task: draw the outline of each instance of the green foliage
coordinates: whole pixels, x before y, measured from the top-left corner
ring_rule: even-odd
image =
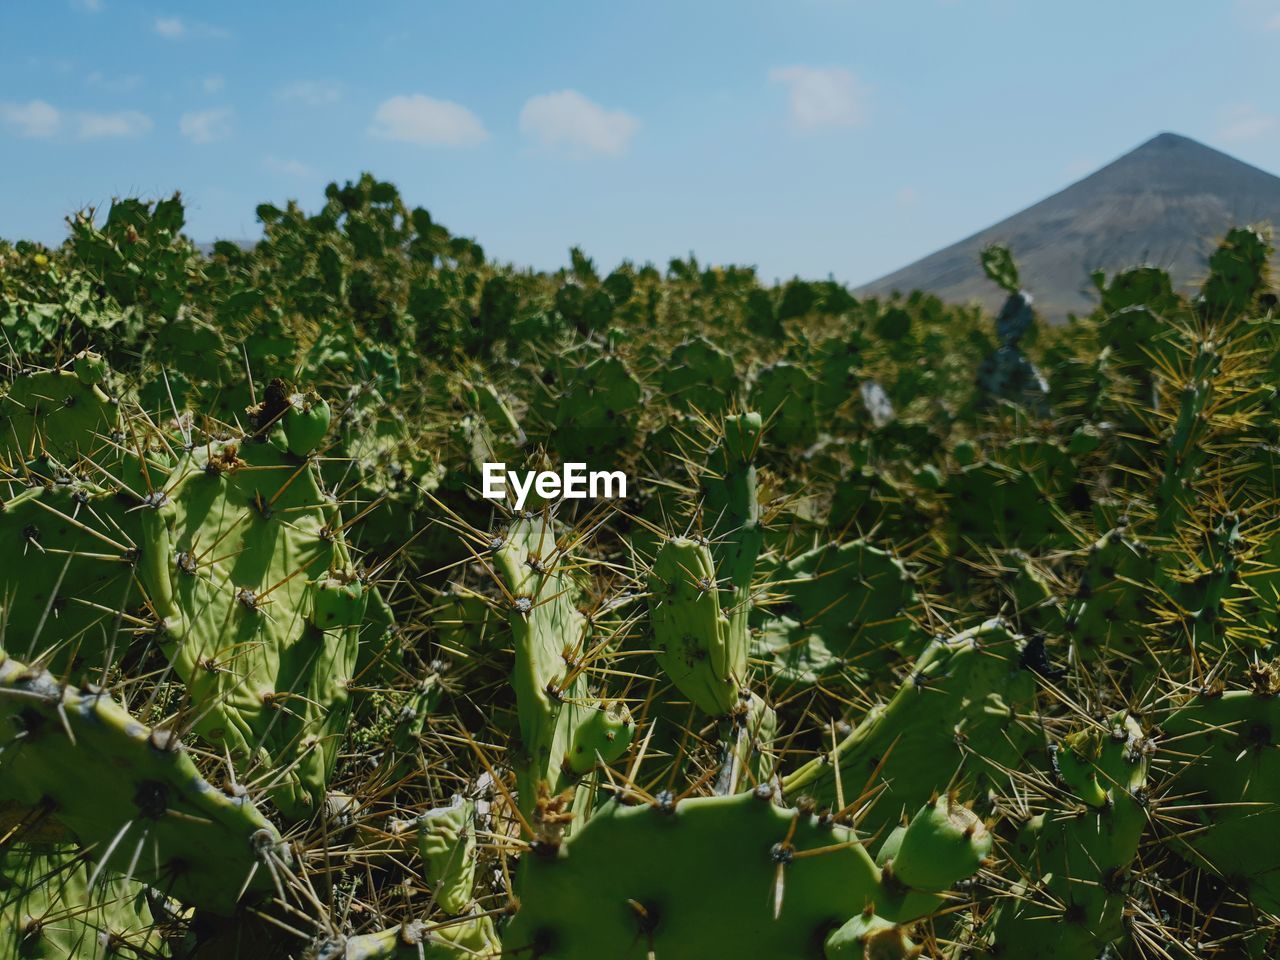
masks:
[[[1098,309],[1061,327],[1040,323],[1010,252],[988,248],[981,266],[1008,297],[996,317],[919,292],[865,300],[834,280],[762,284],[753,269],[699,263],[600,265],[579,248],[550,274],[500,264],[370,175],[327,187],[317,207],[262,204],[260,242],[199,252],[184,235],[181,200],[125,200],[73,217],[62,247],[0,243],[0,326],[8,351],[0,392],[0,957],[348,958],[809,957],[1270,957],[1280,941],[1273,767],[1280,584],[1279,348],[1266,231],[1227,232],[1195,297],[1150,265],[1096,278]],[[532,491],[523,513],[481,495],[484,463],[521,471],[579,462],[626,475],[626,496],[592,503]]]

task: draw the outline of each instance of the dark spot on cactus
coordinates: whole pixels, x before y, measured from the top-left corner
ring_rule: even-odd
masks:
[[[163,817],[169,808],[168,789],[165,784],[158,781],[148,780],[140,782],[134,795],[133,801],[142,817],[152,820],[158,820]]]
[[[535,960],[554,953],[559,939],[550,927],[540,927],[532,933],[529,948],[531,955]]]
[[[12,724],[24,735],[25,742],[31,742],[38,738],[46,725],[46,717],[35,709],[28,707],[17,712],[12,718]]]
[[[23,528],[22,535],[27,542],[34,544],[38,544],[40,540],[40,530],[36,524],[30,524]]]

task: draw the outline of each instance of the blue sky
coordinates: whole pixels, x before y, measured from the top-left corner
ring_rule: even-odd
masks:
[[[144,0],[0,0],[0,236],[60,241],[67,212],[120,195],[161,195],[180,188],[189,201],[189,232],[197,239],[255,237],[254,206],[293,197],[314,208],[326,182],[370,170],[500,259],[550,269],[566,262],[568,246],[579,243],[606,268],[626,257],[660,263],[693,250],[703,262],[756,264],[767,279],[798,274],[863,283],[1014,212],[1166,129],[1185,134],[1280,173],[1280,92],[1273,66],[1280,43],[1280,0],[646,0],[642,2],[351,0],[226,0],[218,5]]]

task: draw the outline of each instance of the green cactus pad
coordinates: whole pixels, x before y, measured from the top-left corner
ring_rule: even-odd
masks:
[[[276,830],[245,796],[228,796],[205,781],[172,732],[144,727],[106,694],[61,686],[49,673],[33,670],[0,653],[0,712],[6,739],[0,742],[0,774],[30,806],[51,802],[55,816],[109,868],[164,890],[184,901],[218,913],[231,913],[244,889],[250,897],[272,888],[272,873],[291,863],[291,856]]]
[[[922,807],[898,839],[896,852],[886,859],[885,869],[891,870],[894,879],[913,889],[931,892],[942,892],[950,887],[956,876],[966,876],[975,872],[991,851],[992,837],[982,820],[970,809],[952,801],[949,795],[942,795]]]
[[[1035,695],[1035,677],[1021,666],[1022,644],[1001,623],[994,621],[952,638],[933,640],[909,669],[908,676],[888,703],[875,706],[836,748],[836,764],[825,755],[802,766],[783,779],[784,794],[792,801],[808,796],[821,807],[833,808],[839,794],[837,776],[847,805],[867,786],[883,784],[872,808],[861,815],[860,828],[873,836],[896,823],[904,812],[915,809],[950,787],[963,799],[983,799],[992,781],[1005,782],[1004,768],[1017,767],[1038,736],[1024,717]]]
[[[716,718],[729,713],[735,706],[746,675],[747,659],[746,629],[736,630],[722,609],[711,551],[705,543],[678,537],[663,544],[648,575],[650,616],[658,662],[679,691],[707,714]]]
[[[472,902],[476,862],[475,803],[456,796],[452,805],[429,811],[418,818],[417,825],[418,846],[425,868],[425,878],[437,903],[451,914],[462,914]]]
[[[550,960],[642,959],[651,954],[671,960],[695,960],[707,957],[798,957],[810,955],[832,932],[871,905],[884,918],[906,923],[936,908],[937,900],[881,883],[880,872],[851,831],[806,813],[773,805],[768,787],[742,794],[633,807],[610,804],[600,809],[567,843],[525,857],[519,879],[520,909],[503,935],[504,949]]]
[[[196,447],[177,463],[165,491],[141,511],[144,545],[140,574],[153,608],[162,619],[161,647],[184,682],[195,709],[197,731],[250,765],[279,766],[280,774],[272,780],[272,799],[291,817],[305,817],[317,808],[338,751],[337,733],[344,728],[358,651],[359,627],[352,625],[361,604],[351,580],[336,506],[321,492],[312,463],[300,463],[270,443],[250,440],[244,443],[220,442]]]
[[[119,408],[95,382],[85,382],[74,371],[58,369],[19,374],[0,399],[0,476],[21,476],[23,463],[47,456],[69,466],[82,457],[92,458],[113,449],[111,438],[119,423]]]

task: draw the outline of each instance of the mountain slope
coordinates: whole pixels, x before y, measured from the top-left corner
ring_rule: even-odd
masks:
[[[863,287],[860,293],[875,294],[922,289],[954,302],[977,300],[995,310],[1004,297],[982,274],[978,253],[990,242],[1008,243],[1019,265],[1022,283],[1035,297],[1037,309],[1049,320],[1062,320],[1069,312],[1086,313],[1097,302],[1089,276],[1094,269],[1112,271],[1146,262],[1167,268],[1178,285],[1195,286],[1207,271],[1206,260],[1217,239],[1231,226],[1261,223],[1280,225],[1280,178],[1188,138],[1164,132],[1098,171],[1040,202],[984,230]]]

